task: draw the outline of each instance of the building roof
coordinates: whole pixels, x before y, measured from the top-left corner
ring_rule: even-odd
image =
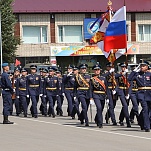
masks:
[[[105,12],[107,8],[107,4],[108,0],[14,0],[13,5],[14,14],[15,13],[46,13],[50,12],[54,13],[73,12]],[[151,0],[125,0],[127,8],[127,12],[151,12]],[[112,6],[114,10],[117,10],[124,5],[124,0],[110,0],[114,3],[113,4]]]

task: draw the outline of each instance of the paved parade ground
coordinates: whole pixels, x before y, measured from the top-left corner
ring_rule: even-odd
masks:
[[[94,122],[90,120],[90,127],[83,127],[77,119],[73,120],[67,116],[66,109],[67,105],[65,101],[63,107],[64,111],[64,116],[62,117],[57,116],[56,118],[46,117],[42,117],[40,114],[37,119],[33,118],[29,115],[29,118],[24,118],[21,114],[20,117],[12,116],[11,115],[10,120],[16,123],[13,125],[3,125],[2,122],[3,118],[0,114],[0,122],[1,120],[0,129],[0,151],[151,151],[151,132],[147,133],[140,130],[136,123],[132,125],[132,128],[127,128],[126,126],[120,127],[122,126],[115,126],[104,124],[103,129],[99,129]],[[119,102],[115,111],[118,116],[121,107]],[[95,106],[92,107],[93,113],[93,119],[96,112],[95,110]],[[1,110],[2,108],[2,101],[0,101]],[[90,118],[90,111],[89,114],[89,120]],[[103,112],[105,113],[106,108]]]

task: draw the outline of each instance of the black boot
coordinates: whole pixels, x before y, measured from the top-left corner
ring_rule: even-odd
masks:
[[[129,119],[130,118],[126,118],[127,127],[130,128],[131,126]]]
[[[3,119],[3,124],[14,124],[14,122],[10,122],[8,119],[8,116],[3,116],[4,120]]]

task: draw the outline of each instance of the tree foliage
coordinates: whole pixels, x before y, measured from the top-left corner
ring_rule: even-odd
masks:
[[[1,20],[2,36],[2,46],[3,58],[3,62],[14,62],[15,58],[15,52],[17,48],[17,45],[20,44],[20,39],[19,37],[15,37],[14,32],[15,27],[16,19],[15,15],[13,14],[12,3],[13,5],[13,0],[1,0],[0,4],[1,16]]]

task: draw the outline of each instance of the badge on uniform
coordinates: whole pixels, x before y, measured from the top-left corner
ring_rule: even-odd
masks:
[[[36,80],[39,80],[39,77],[36,77]]]
[[[91,79],[86,79],[87,82],[91,81],[89,80]]]
[[[57,80],[54,80],[54,83],[57,83]]]
[[[150,77],[148,76],[146,76],[146,80],[150,80]]]

